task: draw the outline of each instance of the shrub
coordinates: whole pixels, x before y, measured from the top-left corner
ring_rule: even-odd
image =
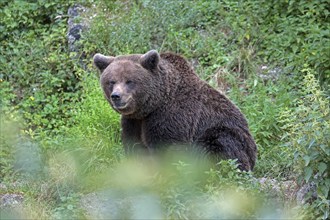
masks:
[[[82,72],[79,68],[75,61],[70,55],[67,48],[66,31],[66,19],[65,15],[67,8],[71,2],[58,0],[56,1],[39,1],[33,2],[16,0],[18,1],[4,1],[0,10],[1,22],[0,29],[2,29],[0,36],[1,41],[0,52],[0,64],[2,72],[0,75],[1,93],[5,92],[1,106],[2,113],[10,113],[9,106],[15,106],[14,108],[26,122],[27,127],[25,128],[28,133],[57,133],[70,122],[72,103],[79,101],[79,79]]]
[[[295,149],[294,162],[295,171],[300,185],[306,184],[315,184],[317,189],[318,199],[311,204],[312,208],[313,216],[319,219],[327,219],[329,216],[329,199],[330,179],[329,175],[330,153],[330,115],[329,100],[324,94],[320,88],[315,77],[315,73],[309,68],[302,69],[302,74],[304,74],[304,79],[301,84],[302,88],[302,95],[300,99],[296,100],[297,108],[283,112],[282,119],[286,123],[283,127],[288,133],[284,137],[289,145]],[[310,192],[307,196],[311,197],[313,192]]]

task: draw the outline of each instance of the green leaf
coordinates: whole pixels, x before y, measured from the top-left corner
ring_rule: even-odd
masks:
[[[327,165],[325,163],[321,162],[320,164],[319,162],[318,169],[320,174],[322,175],[327,168]]]
[[[321,144],[320,147],[328,157],[330,154],[329,146],[328,148],[325,144]]]
[[[313,171],[311,167],[306,167],[305,170],[305,178],[304,178],[307,183],[312,175]]]
[[[310,161],[310,157],[307,155],[306,154],[303,158],[305,161],[305,166],[307,167],[308,166]]]

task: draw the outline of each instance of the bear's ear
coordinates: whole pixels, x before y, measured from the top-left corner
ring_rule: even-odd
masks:
[[[106,68],[114,59],[114,57],[109,56],[105,56],[101,54],[97,53],[98,54],[95,54],[93,58],[94,64],[100,71],[102,73]]]
[[[145,54],[141,56],[140,61],[141,65],[145,68],[149,70],[155,70],[158,65],[160,58],[160,57],[157,51],[155,50],[151,50]]]

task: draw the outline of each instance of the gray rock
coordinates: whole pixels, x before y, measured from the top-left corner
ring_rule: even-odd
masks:
[[[297,204],[301,205],[312,202],[314,200],[318,197],[315,183],[310,183],[300,186],[294,181],[285,181],[281,182],[274,179],[266,178],[260,178],[258,180],[262,188],[265,189],[269,190],[276,196],[283,197],[287,200],[295,201],[298,203]]]
[[[72,52],[79,52],[79,48],[76,44],[76,42],[80,40],[82,31],[87,28],[88,28],[88,23],[85,18],[83,20],[82,14],[87,12],[87,8],[86,8],[79,4],[74,4],[73,6],[68,9],[68,17],[69,15],[68,24],[68,31],[67,35],[69,46],[69,50]]]
[[[270,67],[266,65],[263,65],[258,68],[258,76],[265,81],[270,81],[268,80],[277,81],[282,74],[283,74],[283,69],[279,67],[271,68]]]
[[[2,195],[0,193],[0,207],[1,209],[6,208],[11,208],[16,207],[22,204],[24,198],[23,195],[19,194],[11,193],[6,193]]]
[[[263,178],[258,179],[258,181],[260,184],[261,188],[266,190],[267,191],[271,192],[274,197],[283,198],[286,200],[294,200],[298,186],[294,181],[287,180],[282,182],[275,179],[272,179],[263,177]]]
[[[69,15],[68,23],[68,27],[67,36],[69,51],[75,53],[74,57],[71,58],[76,59],[77,59],[77,61],[82,68],[86,70],[86,63],[83,61],[86,56],[82,50],[80,45],[78,43],[82,36],[82,32],[87,30],[89,26],[90,19],[85,18],[84,15],[89,12],[88,11],[89,9],[82,6],[82,5],[78,4],[74,4],[73,6],[68,9],[68,17]]]
[[[311,183],[306,184],[301,187],[298,191],[296,197],[297,203],[299,204],[303,204],[310,203],[315,200],[316,200],[318,196],[317,194],[316,187],[315,183],[311,182]]]

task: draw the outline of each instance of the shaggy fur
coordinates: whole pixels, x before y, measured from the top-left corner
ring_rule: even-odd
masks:
[[[128,154],[139,152],[155,153],[163,150],[173,145],[188,146],[216,160],[225,159],[237,159],[241,170],[252,170],[255,164],[257,147],[250,133],[246,119],[237,107],[223,94],[214,89],[199,78],[185,59],[178,55],[167,53],[160,54],[153,50],[143,55],[132,55],[113,57],[108,57],[97,53],[94,57],[94,63],[101,73],[100,81],[106,98],[114,109],[121,114],[122,139],[125,150]]]

